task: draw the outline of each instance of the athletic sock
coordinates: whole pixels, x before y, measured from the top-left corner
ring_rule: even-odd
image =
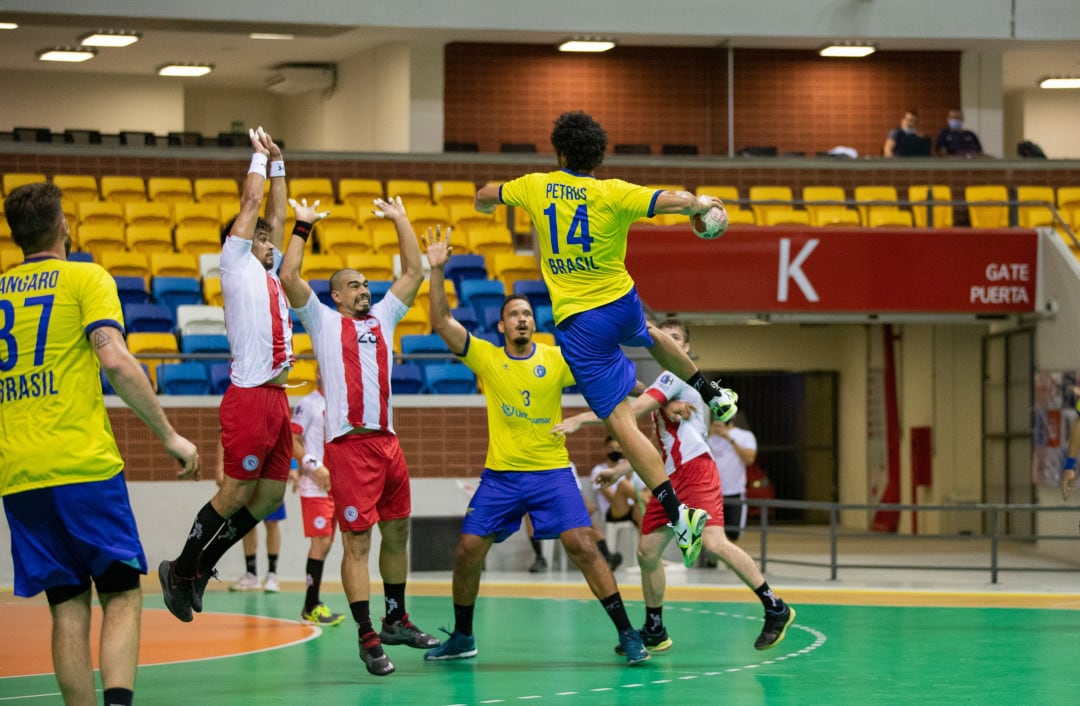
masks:
[[[351,613],[358,627],[359,633],[362,635],[372,631],[372,625],[370,617],[369,600],[351,602],[349,605]]]
[[[466,636],[471,636],[473,633],[473,621],[475,605],[461,605],[454,603],[455,625],[455,631]]]
[[[230,517],[220,531],[205,547],[199,559],[199,573],[203,574],[213,569],[216,564],[229,548],[241,541],[243,537],[259,523],[246,507],[242,507]]]
[[[753,591],[761,601],[766,611],[773,613],[782,613],[786,608],[785,602],[774,594],[766,582]]]
[[[658,607],[652,607],[646,606],[645,621],[644,629],[648,632],[657,633],[663,630],[662,611],[662,606]]]
[[[384,596],[386,612],[386,623],[391,624],[402,619],[406,612],[405,607],[405,590],[406,584],[403,582],[399,584],[384,583]]]
[[[655,487],[652,491],[653,494],[661,504],[669,520],[673,525],[678,523],[679,517],[679,512],[680,502],[669,479],[665,481]]]
[[[269,564],[268,573],[277,573],[277,566],[278,554],[268,554],[268,566]]]
[[[108,688],[103,690],[103,702],[105,706],[132,706],[133,702],[133,690],[124,688]]]
[[[605,560],[610,562],[611,554],[608,546],[606,540],[602,538],[597,541],[597,545],[602,555]]]
[[[200,555],[207,544],[218,535],[227,520],[218,513],[208,501],[198,512],[181,553],[175,563],[175,572],[177,576],[193,578],[196,574]]]
[[[600,600],[601,603],[619,632],[628,629],[633,629],[620,594],[617,590],[616,592],[609,596]]]
[[[308,557],[306,565],[306,578],[307,588],[305,602],[305,612],[309,612],[315,608],[319,603],[320,587],[324,564],[323,560],[315,559]]]
[[[257,558],[256,554],[245,555],[246,573],[253,575],[257,575]]]
[[[707,405],[717,394],[716,390],[698,369],[686,382],[689,384],[701,395]]]
[[[534,538],[530,538],[530,542],[536,558],[543,559],[543,555],[540,540]]]

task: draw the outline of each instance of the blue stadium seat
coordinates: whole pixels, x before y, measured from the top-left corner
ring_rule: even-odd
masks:
[[[147,290],[144,278],[139,276],[119,276],[114,278],[117,284],[119,298],[122,304],[134,303],[139,304],[145,304],[150,302],[150,292]]]
[[[154,333],[173,333],[176,323],[172,310],[167,306],[160,304],[139,304],[134,303],[122,305],[126,328],[129,333],[141,332]]]
[[[483,310],[490,306],[501,307],[505,299],[505,285],[499,280],[487,280],[467,279],[462,282],[459,294],[459,305],[467,305],[472,307],[480,320],[484,320]]]
[[[223,394],[230,384],[230,363],[216,363],[210,366],[209,379],[212,394],[219,395]]]
[[[290,308],[290,316],[292,323],[292,327],[293,333],[306,333],[306,330],[303,324],[294,310]]]
[[[419,366],[412,363],[400,363],[393,366],[391,377],[391,387],[393,394],[421,394],[424,384],[423,374]]]
[[[203,305],[203,297],[199,280],[195,278],[183,277],[153,277],[151,284],[151,293],[155,302],[169,307],[175,315],[177,307],[181,305]]]
[[[489,279],[484,256],[476,254],[466,254],[452,256],[445,266],[444,271],[445,277],[453,283],[455,292],[461,299],[461,282],[468,279],[478,279],[482,280]]]
[[[94,262],[93,254],[89,252],[76,251],[68,253],[67,258],[69,261],[78,262]]]
[[[320,279],[310,280],[309,284],[320,301],[331,308],[336,309],[336,305],[330,295],[330,284],[329,280]]]
[[[368,282],[371,298],[371,304],[373,305],[379,302],[389,290],[393,283],[392,281],[386,280],[369,280]]]
[[[490,306],[484,308],[480,316],[480,325],[482,331],[494,333],[499,333],[497,325],[501,320],[501,306]]]
[[[474,337],[482,339],[489,342],[498,347],[504,347],[504,339],[503,335],[497,332],[484,332],[482,331],[472,334]]]
[[[460,364],[439,364],[425,367],[426,390],[431,394],[471,394],[477,392],[476,380],[475,376],[469,368]]]
[[[463,325],[471,333],[479,329],[480,324],[475,311],[470,307],[459,307],[454,309],[451,313],[454,319]]]
[[[406,334],[401,337],[401,351],[402,355],[417,354],[444,354],[443,358],[417,358],[408,360],[423,370],[435,364],[444,364],[452,360],[449,350],[442,338],[437,334]]]
[[[517,280],[513,286],[513,293],[523,295],[527,297],[535,313],[538,308],[542,306],[551,306],[551,298],[546,284],[541,280]]]
[[[157,375],[160,393],[167,395],[205,395],[211,393],[211,386],[209,377],[206,370],[199,362],[182,362],[181,363],[161,364],[157,367]]]
[[[553,316],[552,307],[549,305],[545,306],[534,307],[534,318],[536,330],[556,335],[557,332]]]
[[[219,357],[198,359],[193,361],[203,365],[209,376],[212,366],[228,360],[230,352],[227,336],[218,334],[189,334],[181,337],[181,343],[180,348],[183,353],[200,354],[223,354]]]

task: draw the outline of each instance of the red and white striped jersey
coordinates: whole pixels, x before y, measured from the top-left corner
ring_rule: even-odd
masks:
[[[669,421],[658,411],[654,412],[652,417],[657,437],[663,451],[666,472],[670,475],[687,462],[703,454],[710,454],[710,449],[707,442],[708,430],[708,420],[711,413],[700,394],[690,385],[683,381],[670,371],[664,371],[644,393],[663,405],[672,400],[680,400],[688,403],[694,408],[690,419],[683,421]]]
[[[393,432],[390,377],[393,358],[393,334],[395,326],[407,313],[408,307],[389,291],[363,318],[348,318],[320,302],[314,292],[302,308],[296,309],[297,315],[309,333],[322,376],[326,400],[326,441],[330,441],[356,428]]]
[[[325,424],[325,413],[326,403],[322,394],[317,390],[300,399],[293,408],[292,421],[295,430],[302,435],[306,453],[314,457],[321,465],[324,460]],[[298,483],[300,497],[327,497],[328,493],[317,485],[310,477],[301,473]]]
[[[270,381],[293,364],[292,327],[288,306],[277,273],[282,257],[281,252],[275,248],[273,252],[274,266],[270,272],[251,254],[252,240],[229,235],[222,248],[220,268],[226,328],[232,357],[230,375],[232,384],[246,388],[256,387]]]

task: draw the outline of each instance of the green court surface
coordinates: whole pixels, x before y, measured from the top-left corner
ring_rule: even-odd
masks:
[[[615,631],[597,601],[574,599],[481,598],[475,619],[479,656],[471,660],[425,663],[422,650],[388,647],[398,672],[382,679],[367,674],[358,658],[356,632],[350,619],[309,641],[283,648],[216,659],[140,667],[136,692],[136,704],[356,704],[360,705],[555,704],[570,706],[625,704],[829,704],[1067,704],[1080,702],[1076,657],[1080,636],[1080,615],[1075,610],[859,606],[802,604],[784,642],[772,651],[758,652],[751,646],[762,624],[757,603],[671,602],[663,614],[675,646],[633,669],[614,653]],[[231,594],[220,592],[207,595],[207,611],[294,618],[302,601],[301,594]],[[54,678],[49,674],[0,679],[0,704],[61,704]],[[409,597],[411,619],[429,633],[453,621],[449,598]],[[199,620],[190,625],[174,623],[171,634],[143,634],[144,650],[167,651],[169,639],[189,639]],[[627,604],[635,625],[643,619],[641,602]],[[332,594],[325,599],[334,609],[345,610],[344,596]],[[160,595],[146,595],[146,610],[160,610]],[[381,595],[373,601],[381,616]]]

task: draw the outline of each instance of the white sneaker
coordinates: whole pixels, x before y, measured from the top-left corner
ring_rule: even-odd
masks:
[[[258,590],[262,589],[262,585],[257,576],[251,573],[245,573],[237,582],[229,586],[229,591],[245,591]]]
[[[263,589],[265,592],[274,593],[280,592],[280,585],[276,573],[272,572],[268,573],[263,585]]]

